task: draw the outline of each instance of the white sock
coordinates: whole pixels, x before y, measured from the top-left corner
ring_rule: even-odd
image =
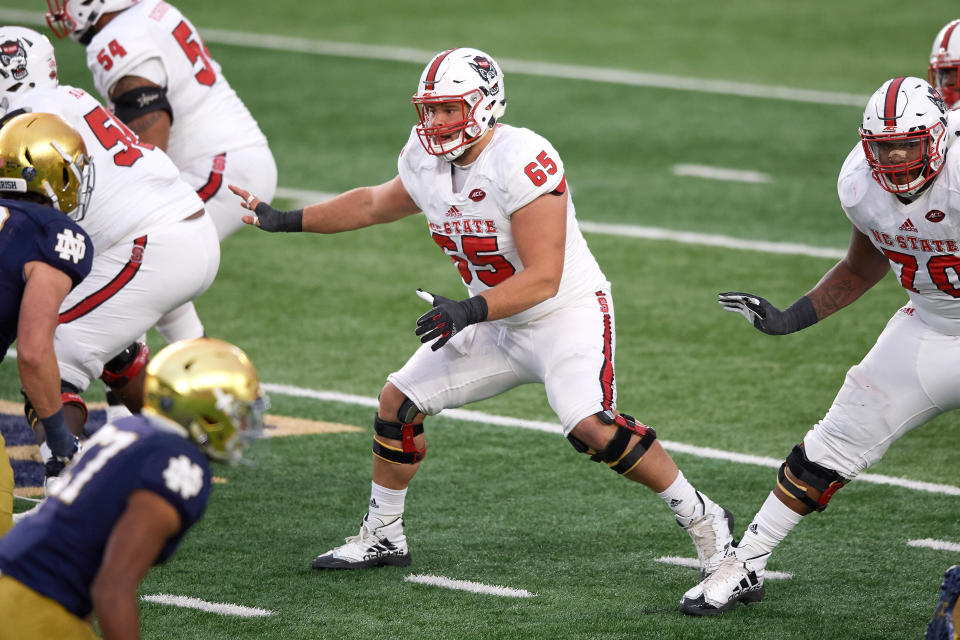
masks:
[[[691,521],[696,517],[703,515],[703,509],[702,504],[693,485],[688,482],[680,470],[676,479],[666,490],[658,494],[674,512],[678,518],[687,521]],[[681,522],[685,526],[690,522]]]
[[[747,559],[771,552],[804,517],[795,512],[784,504],[771,492],[747,529],[737,547],[736,554],[740,559]]]
[[[373,528],[388,524],[402,516],[407,489],[395,490],[384,487],[372,482],[371,487],[371,496],[369,506],[368,518]],[[378,520],[379,524],[373,521]]]

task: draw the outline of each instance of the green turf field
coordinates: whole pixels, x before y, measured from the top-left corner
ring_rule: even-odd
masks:
[[[320,574],[309,569],[311,558],[356,532],[369,495],[372,408],[353,403],[272,393],[274,414],[363,426],[366,432],[274,438],[253,448],[258,467],[223,469],[206,514],[169,565],[152,571],[140,588],[143,595],[166,593],[271,610],[273,616],[244,619],[149,603],[142,604],[143,638],[605,638],[851,638],[920,638],[936,602],[940,576],[960,553],[907,546],[917,538],[960,542],[959,497],[859,481],[839,492],[826,513],[807,518],[778,549],[767,568],[794,574],[792,579],[768,581],[765,601],[715,619],[690,619],[675,610],[681,594],[697,581],[694,570],[655,561],[662,556],[693,556],[689,541],[658,497],[579,457],[555,434],[439,417],[428,422],[430,452],[408,495],[406,518],[414,565],[359,573]],[[920,0],[907,7],[889,0],[833,2],[615,2],[522,4],[497,0],[480,5],[362,0],[351,4],[189,0],[180,3],[271,140],[283,188],[332,192],[389,179],[416,115],[408,100],[431,53],[453,46],[478,46],[506,63],[507,123],[531,128],[548,137],[563,157],[580,220],[844,249],[851,231],[836,198],[836,172],[856,140],[862,107],[544,76],[520,71],[535,62],[724,82],[848,94],[865,98],[887,78],[908,74],[924,77],[932,38],[953,15],[949,3]],[[716,305],[716,292],[747,289],[783,307],[807,291],[834,262],[830,259],[589,233],[586,238],[613,286],[618,322],[617,376],[620,408],[653,426],[668,441],[781,460],[828,408],[847,368],[860,359],[906,296],[891,276],[843,313],[794,336],[764,336]],[[412,293],[417,286],[451,297],[463,296],[459,279],[415,218],[342,236],[271,236],[246,228],[225,241],[219,279],[196,303],[209,333],[244,347],[267,382],[373,399],[389,374],[415,349],[414,322],[426,306]],[[870,473],[955,486],[960,417],[948,414],[899,441]],[[677,452],[674,459],[697,486],[737,514],[739,535],[774,484],[775,469]],[[276,35],[315,41],[423,51],[422,62],[287,51],[274,44]],[[469,407],[487,414],[556,422],[539,387],[529,386]],[[405,582],[412,572],[528,590],[534,597],[514,600]],[[750,184],[676,176],[670,168],[681,163],[765,172],[771,182]],[[57,42],[62,82],[92,89],[81,48],[73,42]],[[15,362],[0,364],[0,399],[19,400]],[[0,0],[0,17],[14,10],[27,22],[41,13],[44,3]],[[103,398],[96,384],[87,399]]]

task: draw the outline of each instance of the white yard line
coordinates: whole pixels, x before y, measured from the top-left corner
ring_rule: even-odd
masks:
[[[944,551],[960,552],[960,543],[950,542],[948,541],[926,538],[924,539],[918,539],[910,540],[906,543],[912,547],[927,548]]]
[[[768,183],[772,181],[770,175],[759,172],[701,165],[685,164],[677,164],[672,167],[673,174],[679,176],[697,177],[716,180],[752,183]]]
[[[445,418],[562,434],[561,426],[555,423],[529,420],[464,409],[449,409],[437,414]],[[718,459],[739,463],[778,469],[784,460],[716,449],[660,439],[661,444],[668,450],[703,458]],[[264,383],[263,388],[271,393],[372,407],[378,406],[377,399],[334,392],[314,390],[295,386]],[[869,473],[860,473],[855,481],[894,486],[922,492],[954,496],[960,496],[960,487],[926,482]]]
[[[697,558],[690,558],[671,556],[665,556],[654,559],[657,562],[699,569],[699,562]],[[767,579],[791,579],[795,575],[792,573],[766,570],[763,575]]]
[[[499,59],[506,72],[545,77],[716,94],[863,108],[870,96],[848,93],[799,89],[787,87],[686,77],[618,69],[511,59]],[[413,48],[327,41],[292,37],[283,35],[244,32],[198,27],[206,43],[224,44],[248,48],[342,57],[412,63],[422,66],[437,52]],[[44,13],[0,8],[0,21],[38,26],[45,30]]]
[[[141,596],[141,600],[154,603],[193,609],[222,615],[248,618],[253,617],[263,617],[276,615],[275,611],[252,607],[248,607],[227,603],[214,603],[191,597],[162,594]]]
[[[424,574],[410,574],[404,577],[404,581],[450,589],[466,591],[481,594],[517,598],[532,598],[536,595],[526,590],[474,582]]]
[[[786,255],[797,255],[838,260],[845,256],[846,250],[791,243],[747,240],[723,235],[677,231],[662,228],[623,224],[616,224],[578,220],[581,231],[603,235],[670,241],[686,244]],[[292,200],[297,207],[327,200],[336,195],[328,192],[278,187],[276,197]]]
[[[439,413],[442,417],[457,420],[562,434],[560,424],[498,415],[466,409],[448,409]],[[737,463],[774,468],[780,468],[783,460],[716,449],[661,439],[661,443],[667,450],[703,458],[718,459]],[[270,393],[337,403],[373,407],[379,406],[376,398],[362,396],[333,391],[317,390],[290,385],[270,383],[263,383],[263,388]],[[960,496],[960,487],[869,473],[861,473],[855,481],[892,486],[929,493],[954,496]],[[7,357],[15,356],[15,349],[8,349]]]

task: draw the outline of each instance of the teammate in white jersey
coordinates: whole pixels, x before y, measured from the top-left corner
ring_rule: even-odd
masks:
[[[240,205],[223,185],[231,182],[245,184],[269,200],[276,190],[277,170],[272,152],[256,121],[222,74],[220,65],[212,58],[193,24],[176,8],[162,0],[50,0],[47,21],[57,38],[69,37],[86,46],[87,64],[93,75],[95,87],[117,118],[127,124],[143,142],[162,148],[181,172],[181,178],[197,192],[216,226],[220,241],[242,227]],[[170,341],[204,335],[203,326],[191,301],[163,316],[156,327]]]
[[[927,74],[929,83],[938,88],[944,97],[947,108],[948,146],[952,145],[953,141],[960,137],[960,27],[960,18],[946,24],[938,33],[934,40],[931,52]]]
[[[758,295],[739,292],[720,293],[719,301],[726,310],[741,313],[758,329],[769,334],[785,334],[800,330],[851,304],[893,269],[910,300],[893,316],[869,353],[847,372],[846,379],[827,414],[788,455],[779,472],[777,483],[736,547],[732,547],[716,572],[685,594],[679,609],[692,615],[713,615],[729,610],[739,601],[756,602],[764,596],[764,568],[772,551],[808,512],[822,511],[837,490],[881,459],[891,444],[911,430],[960,405],[960,153],[946,152],[946,111],[942,95],[924,79],[901,76],[885,82],[866,104],[860,131],[861,142],[849,154],[840,171],[838,189],[841,204],[853,227],[848,253],[811,290],[783,312]]]
[[[231,182],[247,185],[269,201],[276,190],[277,169],[265,137],[254,118],[224,77],[219,64],[211,57],[196,28],[177,8],[161,0],[51,0],[47,21],[57,38],[68,36],[86,46],[87,61],[96,88],[116,116],[125,123],[145,142],[163,148],[204,202],[205,210],[212,216],[221,240],[243,226],[240,205],[223,185]]]
[[[396,220],[423,211],[431,237],[457,268],[471,297],[458,301],[419,292],[432,308],[417,321],[416,333],[424,344],[399,371],[390,374],[380,396],[374,427],[372,496],[359,535],[313,561],[315,569],[349,569],[411,563],[402,522],[406,490],[425,454],[424,416],[496,395],[524,383],[541,382],[568,438],[577,450],[659,493],[695,542],[703,571],[708,572],[731,540],[732,516],[690,485],[657,440],[654,430],[617,411],[613,364],[615,335],[613,302],[609,285],[580,233],[560,156],[548,141],[531,131],[498,123],[506,105],[502,71],[490,56],[476,49],[458,48],[439,53],[426,65],[413,101],[420,117],[398,159],[399,175],[382,185],[355,189],[328,201],[291,212],[279,212],[244,188],[230,186],[256,214],[243,219],[268,231],[340,232]]]
[[[219,244],[214,226],[195,191],[180,178],[178,170],[162,151],[142,141],[94,98],[79,88],[58,85],[53,47],[43,35],[24,27],[0,27],[0,52],[15,52],[0,58],[0,105],[8,117],[21,111],[53,113],[62,117],[81,134],[96,167],[95,183],[86,216],[79,223],[93,243],[96,252],[90,274],[65,298],[55,336],[55,348],[63,385],[77,397],[66,418],[75,434],[80,432],[86,410],[79,396],[93,379],[100,377],[133,412],[139,411],[142,402],[143,370],[149,351],[139,339],[167,313],[198,296],[212,283],[219,265]]]
[[[944,97],[948,109],[955,109],[960,107],[960,19],[955,19],[945,25],[938,33],[933,42],[928,69],[928,80],[934,87],[938,88]]]

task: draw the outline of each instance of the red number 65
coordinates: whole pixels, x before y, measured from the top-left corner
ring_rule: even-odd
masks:
[[[541,186],[547,182],[547,174],[554,175],[557,171],[557,166],[554,161],[547,156],[545,151],[541,151],[537,158],[537,162],[531,162],[525,166],[524,171],[535,186]],[[545,169],[546,173],[539,168],[537,163]]]

